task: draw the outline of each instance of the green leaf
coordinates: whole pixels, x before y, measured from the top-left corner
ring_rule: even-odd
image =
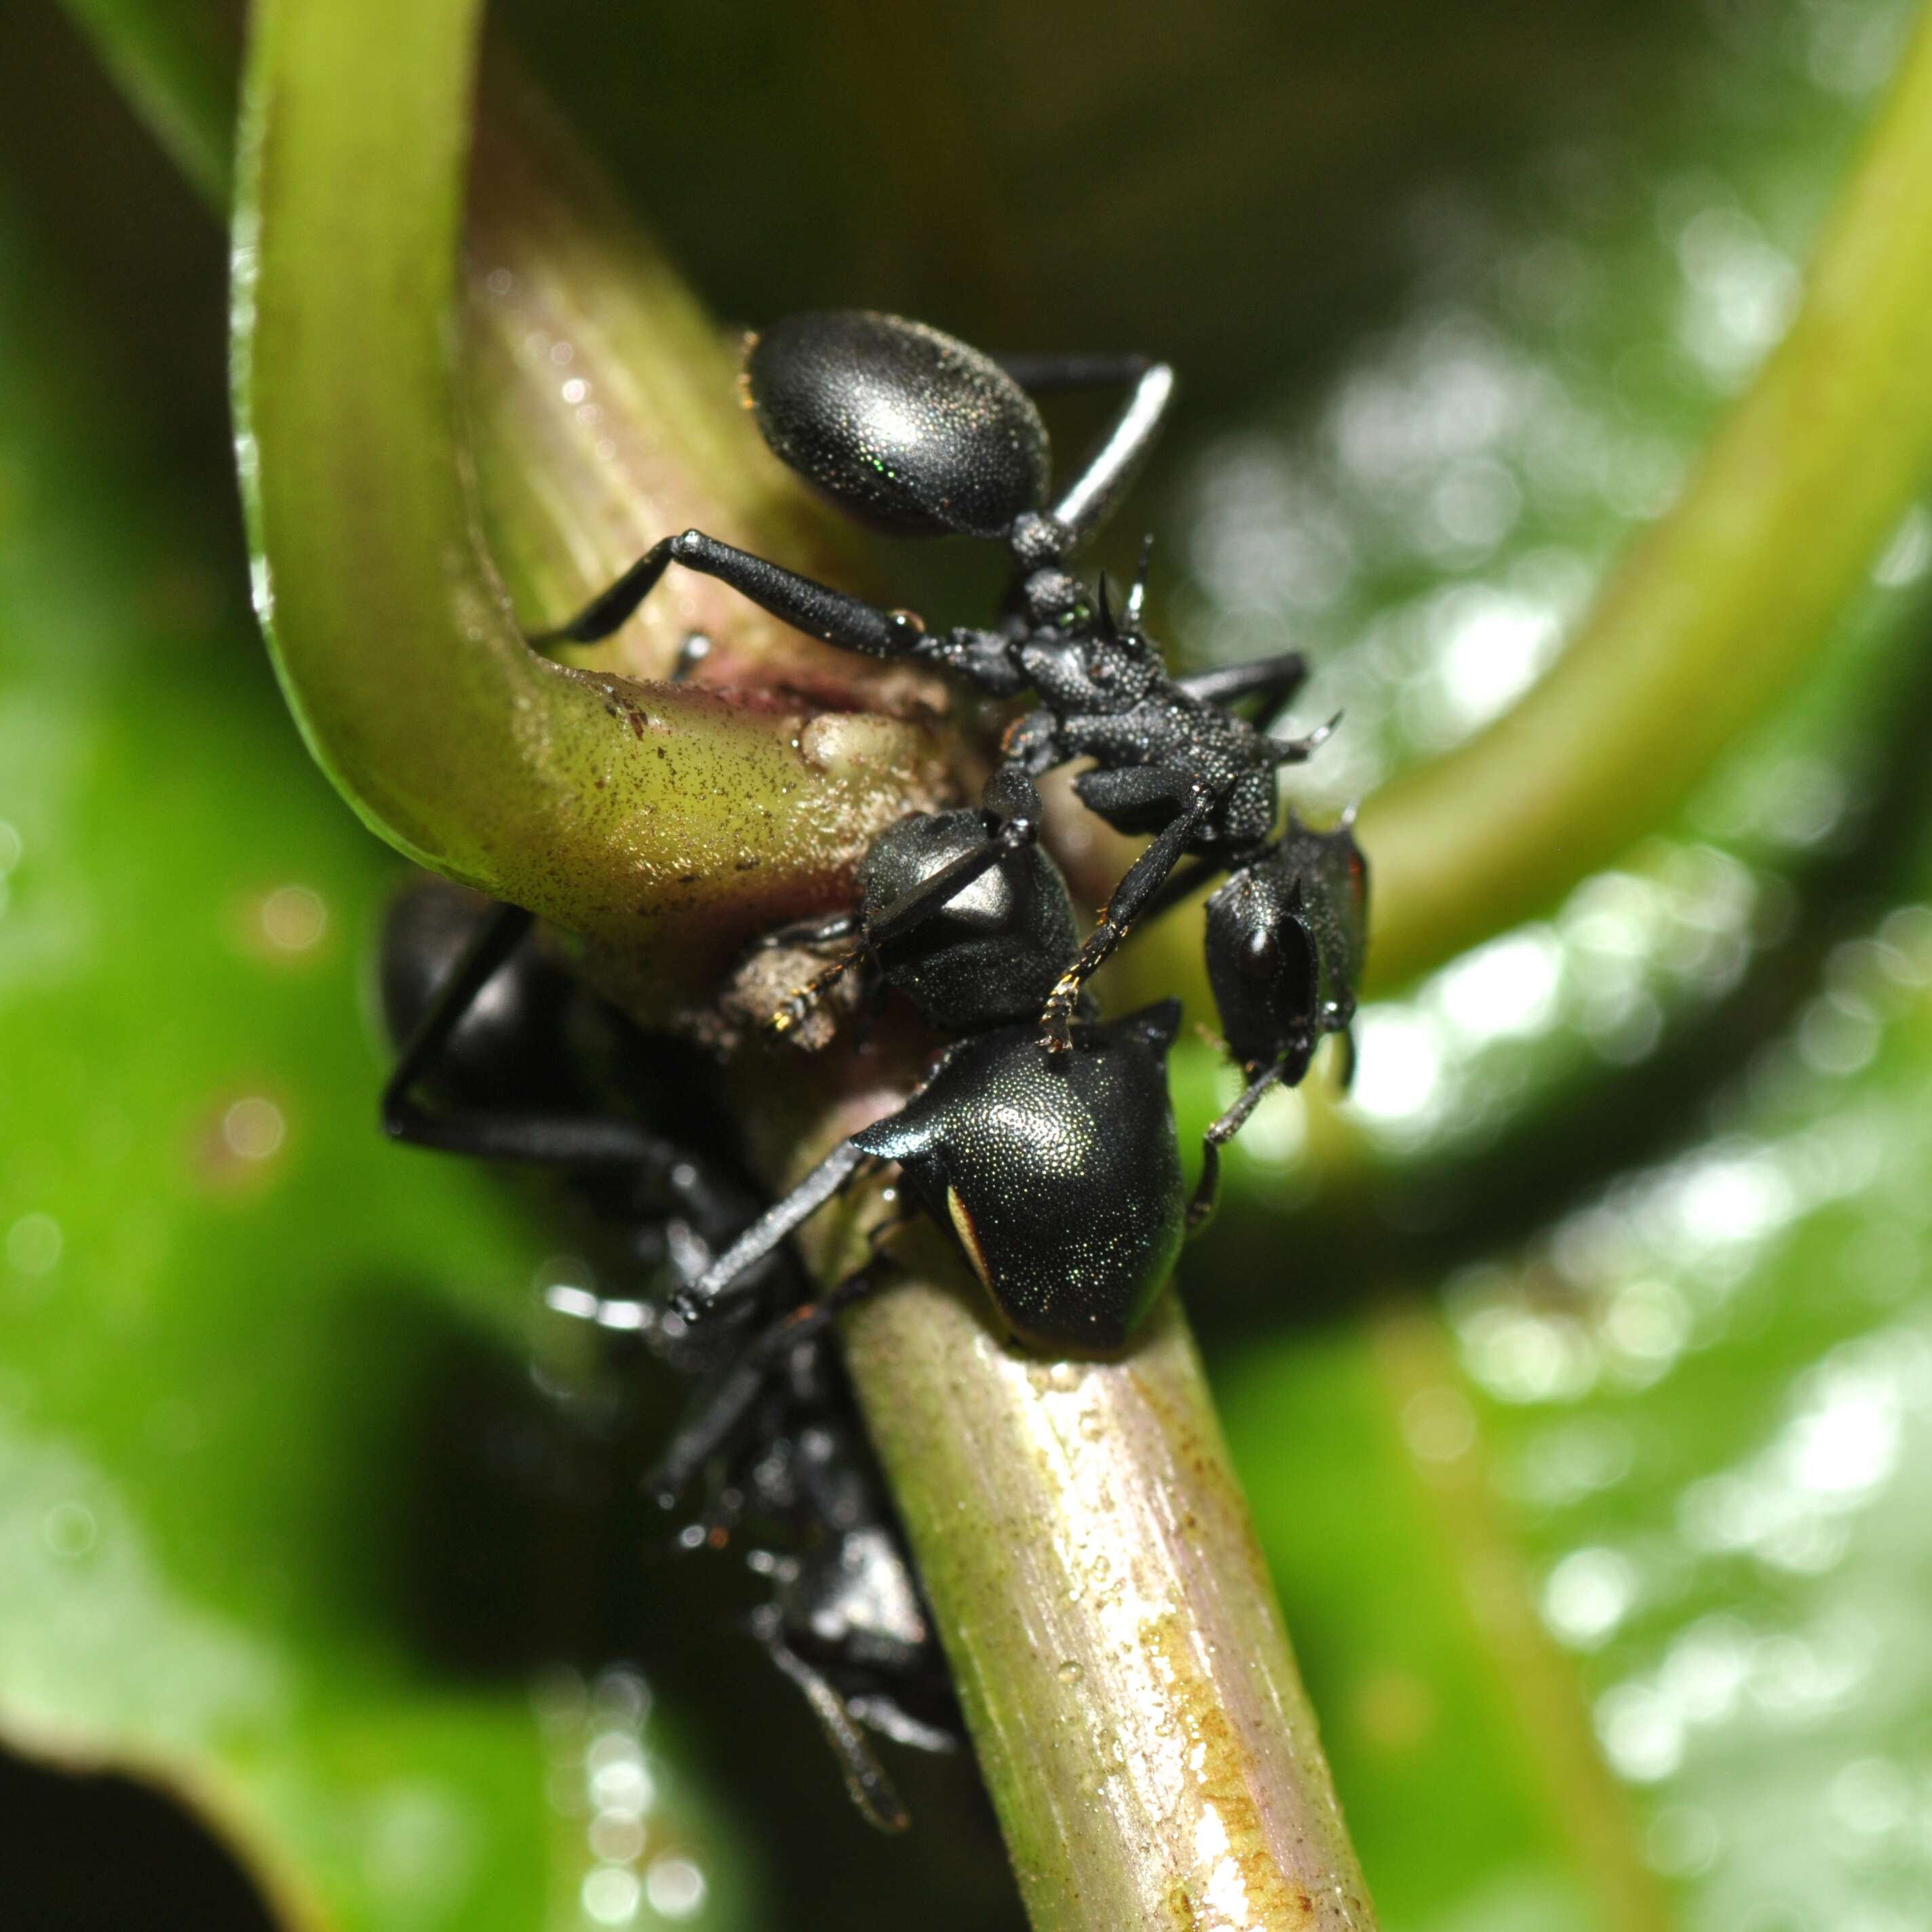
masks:
[[[1616,562],[1588,617],[1551,672],[1484,733],[1379,792],[1364,815],[1361,837],[1376,856],[1380,915],[1371,940],[1375,975],[1392,985],[1488,935],[1499,922],[1543,910],[1580,877],[1616,858],[1688,799],[1727,746],[1790,688],[1922,485],[1932,458],[1932,316],[1923,298],[1932,273],[1932,27],[1913,37],[1804,272],[1804,293],[1780,341],[1706,443],[1673,503]]]
[[[512,1352],[496,1378],[515,1388],[532,1276],[551,1240],[484,1174],[390,1149],[373,1130],[379,1054],[358,1022],[364,957],[391,870],[298,750],[234,596],[204,561],[220,544],[206,517],[184,514],[142,458],[138,415],[64,357],[41,320],[64,296],[0,208],[0,599],[11,645],[0,708],[0,1020],[7,1044],[0,1095],[0,1284],[8,1337],[0,1382],[0,1730],[59,1760],[146,1767],[217,1823],[294,1922],[361,1928],[530,1928],[593,1876],[587,1752],[637,1750],[656,1782],[642,1847],[622,1870],[645,1880],[657,1859],[692,1861],[710,1882],[705,1924],[746,1923],[754,1873],[692,1785],[662,1718],[631,1708],[622,1680],[537,1705],[523,1676],[480,1676],[439,1653],[408,1600],[452,1587],[417,1574],[435,1416],[489,1334]],[[574,1585],[556,1550],[550,1614]]]

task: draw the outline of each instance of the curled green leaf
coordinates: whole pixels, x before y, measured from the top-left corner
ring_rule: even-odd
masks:
[[[422,864],[532,909],[625,964],[626,982],[654,1012],[703,996],[748,932],[826,902],[878,828],[944,789],[939,743],[921,724],[863,711],[854,679],[752,698],[551,662],[527,646],[476,534],[470,496],[452,450],[458,418],[448,327],[457,285],[454,242],[470,120],[475,8],[446,0],[392,20],[380,8],[274,5],[262,10],[252,53],[235,248],[237,431],[256,561],[256,596],[286,694],[314,754],[370,828]],[[737,424],[724,346],[704,334],[687,300],[662,278],[633,303],[679,344],[684,406],[651,416],[656,515],[672,528],[694,520],[698,490],[675,483],[731,468],[716,452],[752,433]],[[486,232],[486,285],[540,288],[552,262],[525,259],[538,232],[514,206]],[[750,628],[750,617],[719,611],[712,629]]]

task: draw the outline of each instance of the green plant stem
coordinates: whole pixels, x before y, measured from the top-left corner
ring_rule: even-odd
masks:
[[[1665,1882],[1642,1858],[1633,1798],[1604,1760],[1573,1661],[1564,1654],[1538,1613],[1532,1577],[1498,1508],[1499,1486],[1479,1433],[1472,1430],[1466,1443],[1450,1455],[1409,1456],[1425,1507],[1453,1568],[1478,1649],[1495,1676],[1498,1708],[1514,1720],[1525,1744],[1552,1832],[1568,1845],[1600,1915],[1600,1932],[1673,1932],[1678,1918]],[[1440,1309],[1419,1297],[1385,1297],[1366,1315],[1361,1334],[1394,1428],[1422,1406],[1466,1402],[1453,1340]]]
[[[1454,755],[1406,776],[1370,806],[1364,834],[1378,870],[1377,980],[1393,984],[1546,903],[1667,815],[1722,754],[1731,734],[1786,688],[1920,481],[1928,437],[1927,254],[1932,178],[1927,34],[1921,30],[1818,251],[1805,305],[1788,340],[1745,397],[1672,512],[1634,551],[1563,662],[1510,716]],[[962,1308],[952,1328],[932,1293],[882,1303],[853,1324],[862,1388],[950,1622],[975,1616],[969,1582],[946,1572],[956,1539],[940,1528],[952,1495],[937,1467],[923,1494],[919,1427],[956,1402],[995,1416],[1026,1367],[988,1368],[986,1342]],[[1069,1734],[1092,1714],[1070,1717],[1017,1652],[981,1670],[970,1629],[955,1654],[982,1734],[1003,1697],[1034,1700]],[[523,580],[608,568],[602,536],[580,554],[527,530],[541,520],[536,502],[498,508],[492,528]],[[1067,1755],[1048,1728],[987,1747],[995,1784],[1027,1782],[1030,1766]],[[1002,1796],[1023,1870],[1034,1842],[1057,1829],[1043,1772],[1041,1790]],[[1045,1540],[1054,1519],[1026,1522],[968,1501],[991,1544]],[[495,463],[492,442],[514,454],[484,380],[478,412],[483,472],[514,477],[514,462]],[[104,38],[151,9],[73,0]],[[1077,1382],[1054,1391],[1071,1414],[1112,1416],[1098,1390]],[[554,498],[554,530],[602,511],[578,500],[574,483]],[[171,104],[190,124],[214,96],[191,88],[192,100]],[[142,91],[152,112],[168,76],[151,72]],[[1050,1900],[1069,1864],[1031,1882]],[[533,388],[526,399],[534,436],[545,412]]]
[[[1130,1357],[1107,1364],[1049,1363],[1000,1345],[969,1294],[916,1285],[856,1311],[847,1323],[848,1356],[934,1606],[946,1626],[956,1681],[1034,1924],[1044,1932],[1220,1926],[1354,1932],[1375,1922],[1269,1581],[1179,1304],[1170,1297]]]
[[[1553,902],[1580,879],[1620,855],[1679,808],[1739,734],[1788,690],[1932,470],[1932,17],[1922,18],[1815,251],[1802,302],[1788,334],[1708,445],[1676,504],[1634,548],[1605,586],[1585,626],[1550,674],[1506,715],[1459,750],[1400,776],[1365,808],[1360,836],[1376,872],[1371,971],[1376,986],[1392,987]]]
[[[214,0],[66,0],[66,6],[184,176],[212,208],[225,212],[230,203],[240,56],[238,8]]]
[[[634,984],[661,988],[658,1010],[708,995],[729,959],[753,932],[829,901],[878,830],[931,796],[942,774],[930,732],[880,716],[822,722],[799,704],[747,706],[693,685],[650,684],[550,662],[527,648],[482,550],[452,442],[457,409],[447,338],[472,88],[469,7],[410,8],[380,27],[359,8],[268,7],[257,15],[235,248],[237,433],[256,565],[256,601],[287,696],[314,754],[371,829],[423,865],[528,907],[634,968]],[[663,276],[637,298],[698,398],[674,427],[690,476],[727,471],[753,429],[737,419],[724,346],[703,332],[682,292]]]

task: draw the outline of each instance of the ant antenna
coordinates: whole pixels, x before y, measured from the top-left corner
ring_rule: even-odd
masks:
[[[781,1036],[797,1028],[833,986],[864,957],[867,949],[862,945],[832,962],[781,1003],[765,1022],[767,1030]]]

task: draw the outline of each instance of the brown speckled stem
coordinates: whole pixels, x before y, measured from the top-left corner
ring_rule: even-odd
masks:
[[[965,1710],[1034,1925],[1051,1932],[1372,1928],[1373,1914],[1184,1316],[1171,1297],[1127,1358],[1110,1363],[1046,1361],[1000,1343],[969,1294],[919,1285],[861,1308],[848,1318],[848,1357],[943,1627]]]

